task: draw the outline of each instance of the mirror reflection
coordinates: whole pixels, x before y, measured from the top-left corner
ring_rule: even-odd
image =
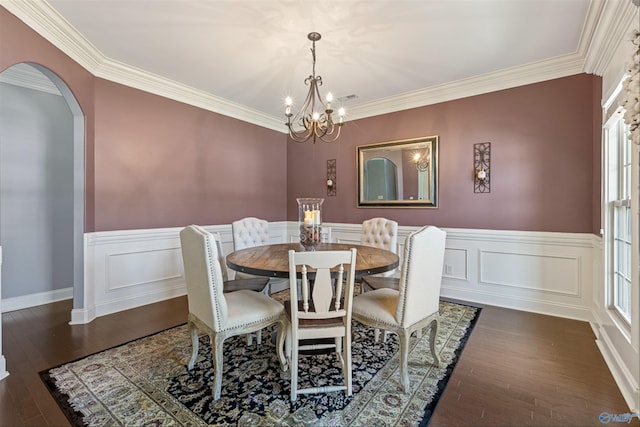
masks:
[[[438,136],[420,138],[359,146],[357,148],[359,196],[358,207],[437,207],[437,180]]]

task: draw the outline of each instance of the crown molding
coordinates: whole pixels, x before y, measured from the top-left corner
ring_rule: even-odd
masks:
[[[592,0],[576,53],[468,79],[385,98],[350,108],[348,119],[354,120],[438,103],[586,72],[602,75],[612,54],[612,48],[624,35],[624,30],[631,22],[634,7],[632,1],[602,0]],[[1,5],[95,76],[131,87],[284,133],[286,133],[286,127],[281,119],[168,79],[107,58],[99,51],[44,0],[0,0]]]
[[[584,72],[590,73],[602,76],[615,53],[617,47],[628,35],[628,29],[634,19],[638,20],[640,17],[640,11],[638,7],[633,4],[632,0],[625,1],[605,0],[597,24],[594,29],[592,38],[585,56]],[[592,4],[601,2],[601,0],[592,0]]]
[[[0,4],[31,28],[71,58],[89,71],[93,73],[104,59],[104,55],[73,27],[54,9],[44,0],[0,0]]]
[[[44,0],[0,0],[0,4],[31,28],[95,76],[154,94],[165,97],[227,116],[284,133],[286,133],[284,120],[193,88],[177,82],[107,58],[63,17]]]
[[[280,132],[286,133],[286,127],[283,119],[274,117],[262,112],[194,88],[172,80],[168,79],[111,59],[105,59],[93,75],[97,77],[167,98],[230,117]]]
[[[571,54],[554,59],[512,68],[481,76],[457,81],[425,89],[405,93],[400,95],[382,99],[350,108],[348,114],[348,120],[353,120],[405,110],[487,93],[577,74],[582,72],[583,61],[581,56],[577,54]]]

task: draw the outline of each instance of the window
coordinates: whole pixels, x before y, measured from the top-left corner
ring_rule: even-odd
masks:
[[[605,235],[607,247],[608,281],[608,305],[629,328],[631,323],[632,279],[632,206],[631,197],[632,187],[631,183],[632,175],[632,143],[629,137],[628,126],[624,123],[623,116],[620,112],[616,112],[606,124],[604,130],[606,152],[605,163]]]

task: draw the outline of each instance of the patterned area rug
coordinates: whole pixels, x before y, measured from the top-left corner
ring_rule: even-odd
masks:
[[[191,354],[191,344],[186,324],[41,372],[41,377],[73,425],[107,426],[115,425],[158,426],[236,425],[243,426],[265,425],[310,426],[358,426],[427,425],[432,413],[479,314],[481,309],[442,301],[440,305],[441,321],[436,343],[441,362],[439,368],[433,367],[428,345],[428,333],[412,338],[409,360],[411,392],[404,394],[399,381],[398,342],[396,335],[389,334],[386,342],[374,343],[373,330],[357,322],[353,323],[353,396],[347,397],[341,392],[299,396],[295,403],[291,403],[288,372],[281,372],[272,339],[263,339],[262,344],[248,346],[244,336],[230,338],[224,342],[224,368],[221,400],[213,401],[211,396],[212,378],[211,347],[207,336],[200,337],[200,351],[193,371],[187,371],[186,364]],[[341,381],[341,368],[334,354],[302,356],[299,365],[300,386],[310,383],[320,385],[328,381]],[[275,331],[263,330],[263,337],[268,337]]]

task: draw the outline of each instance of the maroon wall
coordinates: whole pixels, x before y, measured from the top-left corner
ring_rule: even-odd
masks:
[[[356,223],[373,216],[389,216],[403,225],[435,224],[444,227],[598,233],[600,226],[600,114],[601,79],[595,76],[579,75],[346,123],[340,141],[332,144],[287,142],[283,134],[96,78],[0,6],[0,71],[19,62],[35,62],[52,70],[67,83],[86,115],[86,231],[177,226],[192,222],[207,224],[227,223],[242,216],[255,215],[271,220],[297,220],[296,197],[325,197],[324,221]],[[356,145],[432,135],[440,135],[438,209],[403,209],[357,208]],[[492,142],[491,194],[473,194],[473,143]],[[337,159],[337,197],[326,197],[326,159]]]
[[[94,76],[87,71],[50,43],[41,37],[4,8],[0,6],[0,72],[13,65],[24,62],[29,62],[39,64],[48,68],[58,75],[65,82],[72,92],[86,117],[85,124],[85,231],[93,231],[95,226],[94,221],[93,154],[94,140],[94,90],[93,86]]]
[[[256,216],[273,221],[284,219],[286,195],[286,139],[284,134],[100,79],[96,79],[96,230],[104,230],[179,226],[191,223],[208,224],[224,224],[245,216]]]
[[[281,133],[107,81],[95,77],[0,6],[0,71],[21,62],[34,62],[49,68],[64,80],[76,97],[86,117],[85,190],[85,232],[179,226],[190,223],[223,224],[245,216],[258,216],[272,221],[285,219],[286,213],[286,137]]]
[[[288,181],[287,214],[289,220],[297,220],[296,197],[325,197],[323,212],[324,221],[354,223],[376,216],[390,217],[403,225],[433,224],[440,227],[597,233],[600,227],[600,156],[599,145],[601,77],[583,74],[355,121],[345,124],[340,141],[332,144],[288,142]],[[439,135],[439,205],[437,209],[421,208],[357,208],[356,146],[365,144],[427,136]],[[479,194],[473,193],[473,143],[491,142],[491,193]],[[337,197],[326,197],[326,159],[337,159]]]

